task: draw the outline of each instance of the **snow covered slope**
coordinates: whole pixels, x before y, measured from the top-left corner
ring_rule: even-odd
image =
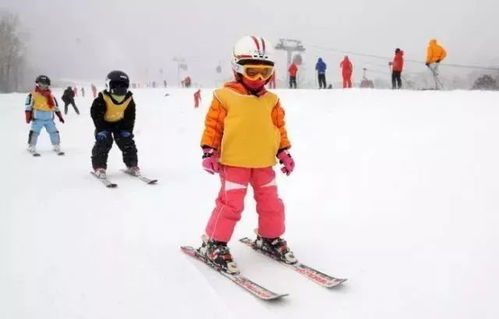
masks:
[[[211,92],[203,89],[203,107],[193,109],[193,90],[135,90],[137,106],[136,138],[143,174],[159,178],[159,185],[148,186],[121,173],[121,157],[115,145],[109,158],[109,177],[120,185],[117,189],[106,189],[90,175],[90,152],[93,142],[93,128],[89,114],[91,99],[76,97],[82,116],[70,113],[65,124],[58,124],[66,157],[59,157],[51,152],[47,134],[43,131],[39,140],[40,159],[31,157],[25,150],[28,131],[23,112],[24,94],[0,95],[0,128],[2,133],[0,223],[0,318],[31,319],[108,318],[359,318],[498,318],[495,293],[499,278],[498,232],[499,226],[499,93],[486,92],[381,91],[377,90],[277,91],[287,112],[288,128],[297,165],[294,175],[278,177],[280,193],[287,207],[287,240],[300,260],[334,275],[350,278],[341,288],[329,291],[266,259],[234,240],[252,234],[257,221],[252,196],[248,193],[246,209],[230,246],[243,274],[277,292],[291,293],[283,302],[267,303],[260,301],[198,262],[180,253],[179,245],[198,245],[218,190],[218,178],[201,170],[199,140]]]

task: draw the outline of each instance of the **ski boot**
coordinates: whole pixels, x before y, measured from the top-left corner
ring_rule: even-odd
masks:
[[[258,236],[253,245],[258,249],[259,249],[268,254],[272,257],[285,263],[290,264],[296,264],[297,260],[294,255],[289,249],[285,240],[279,237],[273,238],[266,238]]]
[[[95,170],[94,168],[94,173],[96,176],[97,177],[102,179],[106,179],[107,178],[106,173],[106,169],[104,168],[96,168]]]
[[[53,144],[53,149],[56,154],[57,152],[57,155],[64,155],[64,153],[65,152],[61,151],[60,145],[58,144],[54,145]]]
[[[217,269],[225,272],[231,274],[238,274],[239,270],[236,264],[233,260],[226,242],[216,241],[203,236],[203,241],[202,245],[198,250],[199,253],[205,257],[207,261],[211,264]]]
[[[29,145],[27,151],[35,157],[39,157],[40,155],[37,151],[35,145]]]
[[[138,166],[133,166],[129,167],[126,167],[128,168],[124,171],[128,174],[135,176],[139,176],[141,175],[140,170]]]

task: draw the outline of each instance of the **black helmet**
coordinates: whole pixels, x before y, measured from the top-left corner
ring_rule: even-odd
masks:
[[[130,83],[129,78],[127,74],[121,71],[111,71],[107,76],[106,81],[106,85],[108,90],[111,94],[120,95],[125,95],[128,91],[129,85]]]
[[[48,86],[52,85],[51,84],[51,82],[48,76],[44,75],[40,75],[36,78],[35,83],[38,84],[44,84]]]

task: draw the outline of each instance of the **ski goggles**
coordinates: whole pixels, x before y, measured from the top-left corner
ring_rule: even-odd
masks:
[[[274,71],[274,67],[269,65],[263,65],[259,64],[257,65],[249,64],[245,64],[247,65],[242,65],[240,66],[243,76],[244,76],[250,80],[256,81],[257,80],[268,80],[273,75]]]

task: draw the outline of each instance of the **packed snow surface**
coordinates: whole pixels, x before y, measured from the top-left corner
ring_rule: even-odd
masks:
[[[0,95],[0,129],[2,133],[0,224],[0,318],[17,319],[238,318],[419,318],[499,318],[496,292],[499,281],[499,113],[499,93],[459,91],[323,90],[276,90],[284,107],[297,170],[289,177],[278,174],[279,192],[286,205],[287,241],[300,260],[327,273],[349,279],[343,286],[330,290],[318,286],[298,274],[254,252],[236,240],[253,234],[257,219],[251,191],[247,196],[246,207],[229,247],[244,275],[272,290],[291,294],[280,302],[268,303],[257,299],[201,263],[181,253],[180,245],[199,245],[219,187],[219,178],[208,174],[201,169],[200,135],[213,90],[202,89],[203,105],[195,110],[192,89],[142,89],[134,91],[137,107],[136,140],[139,151],[139,165],[146,176],[160,179],[158,185],[147,185],[122,173],[121,155],[115,145],[110,153],[108,175],[120,187],[108,190],[89,173],[94,129],[89,113],[92,98],[75,98],[82,114],[78,117],[71,108],[64,125],[57,122],[66,156],[60,157],[50,150],[49,136],[43,131],[39,139],[40,158],[34,158],[25,150],[29,128],[24,121],[24,94]]]

